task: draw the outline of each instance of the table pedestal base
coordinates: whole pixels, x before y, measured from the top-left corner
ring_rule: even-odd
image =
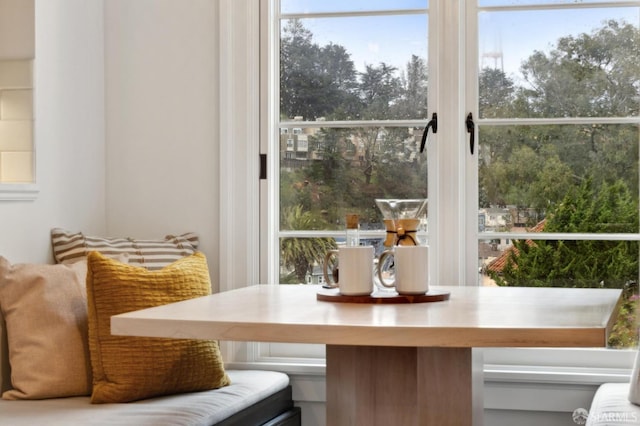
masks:
[[[388,347],[327,345],[326,351],[327,367],[327,424],[334,426],[373,425],[442,426],[481,426],[483,422],[482,377],[482,353],[480,349],[461,348]]]

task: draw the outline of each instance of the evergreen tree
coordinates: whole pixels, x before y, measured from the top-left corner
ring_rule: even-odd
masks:
[[[394,114],[395,118],[402,119],[414,119],[419,118],[426,119],[428,115],[427,101],[428,97],[428,72],[425,60],[416,55],[412,55],[406,67],[406,72],[402,72],[400,77],[401,91],[401,99],[396,105]]]
[[[307,120],[314,120],[322,117],[335,116],[344,120],[351,115],[356,115],[361,107],[357,95],[357,74],[349,53],[340,45],[331,44],[321,47],[313,41],[313,35],[298,18],[287,21],[282,31],[280,51],[280,103],[281,115],[288,118],[300,116]]]
[[[637,281],[639,247],[636,241],[567,240],[563,241],[547,240],[519,240],[514,243],[502,273],[488,272],[498,285],[507,286],[602,287],[611,288],[625,288],[625,284]],[[586,179],[579,188],[566,196],[562,202],[549,214],[544,227],[544,232],[567,233],[638,233],[638,202],[631,195],[623,181],[617,181],[611,184],[604,183],[598,188],[594,188],[592,179]]]

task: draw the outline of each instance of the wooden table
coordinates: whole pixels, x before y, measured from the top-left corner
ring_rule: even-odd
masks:
[[[481,425],[483,408],[481,347],[605,347],[620,297],[620,290],[600,289],[452,287],[436,289],[452,292],[449,300],[431,303],[403,304],[365,304],[335,303],[315,300],[320,287],[299,285],[259,285],[112,317],[112,333],[119,335],[273,342],[322,343],[327,345],[327,424],[332,426],[349,425],[425,425],[449,426]]]

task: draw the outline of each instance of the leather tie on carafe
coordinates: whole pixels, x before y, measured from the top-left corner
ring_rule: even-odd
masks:
[[[397,221],[393,220],[384,220],[387,228],[387,236],[384,245],[389,247],[396,245],[419,245],[419,244],[416,238],[417,228],[419,221],[418,219],[398,219]]]

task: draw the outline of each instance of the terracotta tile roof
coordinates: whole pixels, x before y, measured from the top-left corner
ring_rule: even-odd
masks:
[[[488,264],[486,267],[487,270],[492,272],[501,273],[506,265],[512,253],[516,258],[518,255],[518,249],[512,245],[502,252],[502,254]],[[532,233],[538,233],[543,231],[546,223],[546,219],[544,219],[534,226],[534,227],[527,229],[527,232]],[[533,240],[526,240],[526,244],[534,244]]]
[[[486,266],[486,270],[492,272],[501,273],[506,265],[510,255],[513,251],[517,257],[518,250],[513,246],[508,247],[502,254],[492,261]]]
[[[528,230],[528,232],[532,233],[536,233],[543,232],[546,224],[546,219],[543,219],[543,220],[539,222],[533,227]]]

